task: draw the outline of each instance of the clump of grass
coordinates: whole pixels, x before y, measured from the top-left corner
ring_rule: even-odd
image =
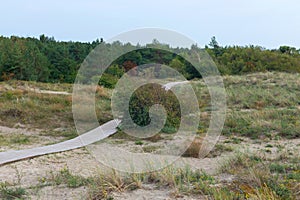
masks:
[[[110,196],[111,192],[117,191],[120,192],[127,190],[133,190],[141,187],[141,183],[144,179],[144,178],[143,174],[134,174],[127,176],[122,175],[117,172],[118,171],[113,170],[109,173],[100,173],[95,177],[94,178],[90,185],[89,183],[88,190],[88,195],[87,199],[91,200],[106,199],[111,199],[112,197]]]
[[[143,146],[142,148],[145,153],[152,153],[159,149],[160,147],[161,146],[153,145],[146,145],[148,146]]]
[[[236,137],[232,137],[227,140],[223,142],[225,143],[228,143],[239,144],[243,141],[245,141],[241,138]]]
[[[72,139],[78,136],[78,134],[76,130],[71,128],[70,129],[59,131],[55,131],[51,130],[42,132],[40,135],[43,136],[60,137],[63,137],[64,139],[65,140]]]
[[[274,172],[278,173],[282,173],[286,172],[286,166],[282,164],[276,163],[271,163],[269,166],[270,171],[273,173],[276,173]]]
[[[0,183],[0,198],[6,200],[21,199],[25,199],[26,191],[24,188],[20,187],[12,187],[10,186],[6,183]]]
[[[11,143],[18,144],[28,144],[30,141],[29,136],[28,136],[21,134],[22,135],[17,135],[13,136],[10,140]]]
[[[235,175],[238,178],[234,185],[239,187],[237,188],[242,191],[248,197],[252,199],[293,199],[296,195],[295,188],[292,187],[291,183],[288,178],[288,171],[292,167],[277,163],[270,163],[263,158],[259,158],[255,156],[251,156],[247,154],[238,154],[228,161],[221,169],[221,171]]]
[[[297,182],[300,182],[300,170],[296,170],[292,172],[288,174],[287,174],[286,178],[290,180],[293,180]]]
[[[31,144],[36,138],[35,136],[31,136],[22,134],[9,134],[7,135],[0,135],[0,144],[1,146],[18,145],[24,145]]]
[[[207,155],[207,157],[216,157],[221,155],[222,153],[227,152],[233,152],[234,149],[231,146],[222,144],[216,144],[212,151],[208,153],[210,154]]]
[[[88,195],[91,200],[111,198],[110,194],[114,191],[122,192],[124,191],[137,189],[142,187],[143,184],[154,184],[158,187],[167,187],[171,188],[174,192],[178,192],[184,194],[202,194],[202,190],[196,190],[195,187],[206,187],[210,184],[213,184],[215,181],[213,177],[201,171],[197,170],[196,171],[192,170],[188,167],[182,169],[178,169],[170,166],[159,171],[147,173],[135,174],[120,174],[116,171],[112,169],[111,173],[106,173],[104,176],[102,173],[97,176],[89,187]]]
[[[137,145],[143,145],[144,143],[144,142],[140,140],[136,140],[135,143]]]
[[[66,167],[62,169],[57,173],[55,173],[51,172],[49,178],[45,178],[40,179],[41,183],[46,185],[50,185],[54,184],[55,185],[59,185],[64,184],[68,186],[66,187],[72,188],[76,188],[87,185],[91,180],[78,175],[74,175],[72,172],[71,174],[70,170]]]
[[[232,157],[231,157],[227,160],[223,162],[219,169],[221,173],[227,173],[231,174],[235,172],[235,170],[243,169],[247,167],[251,164],[253,164],[253,162],[248,161],[251,159],[249,155],[245,154],[243,154],[238,152]]]

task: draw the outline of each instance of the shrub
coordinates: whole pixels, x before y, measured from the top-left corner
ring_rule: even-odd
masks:
[[[150,119],[149,111],[152,106],[156,104],[160,104],[163,105],[166,111],[167,117],[166,121],[162,130],[160,131],[167,133],[172,133],[176,132],[179,127],[180,123],[180,106],[178,101],[175,95],[170,91],[165,91],[160,85],[156,84],[149,84],[141,87],[135,91],[131,97],[129,104],[129,112],[130,116],[124,116],[124,121],[123,119],[122,125],[126,128],[130,129],[133,127],[128,127],[126,120],[131,118],[136,125],[141,126],[146,126],[151,123],[158,124],[154,121],[150,121],[156,118],[160,119],[160,116],[155,117]],[[119,105],[122,106],[127,106],[125,105]]]
[[[110,74],[105,73],[103,74],[102,75],[99,81],[99,84],[105,87],[110,88],[114,88],[114,87],[118,81],[118,77],[115,76]]]

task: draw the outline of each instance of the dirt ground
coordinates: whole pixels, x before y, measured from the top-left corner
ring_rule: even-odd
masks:
[[[95,160],[86,148],[83,148],[75,150],[38,157],[0,166],[0,182],[6,182],[12,184],[17,184],[25,188],[29,188],[29,199],[83,199],[86,197],[87,187],[81,187],[74,189],[62,185],[54,186],[48,186],[37,188],[42,178],[50,176],[51,172],[56,172],[66,167],[73,173],[85,177],[92,177],[100,171],[105,172],[108,168]],[[266,156],[271,159],[276,157],[280,152],[277,147],[282,146],[287,153],[300,153],[300,139],[288,140],[266,140],[262,142],[258,142],[254,140],[243,138],[241,143],[237,144],[229,143],[225,143],[231,138],[221,137],[218,144],[228,145],[236,151],[241,151],[250,152]],[[182,167],[188,165],[194,169],[200,169],[222,181],[229,182],[235,178],[227,174],[220,174],[218,170],[222,163],[230,157],[235,152],[221,152],[220,155],[209,157],[203,159],[193,158],[180,158],[173,164],[178,167]],[[205,196],[177,196],[166,188],[156,188],[155,185],[145,185],[140,189],[132,191],[119,193],[115,192],[111,195],[116,199],[124,200],[127,199],[179,199],[205,199]],[[18,128],[12,128],[1,126],[0,131],[1,135],[13,133],[16,134],[24,134],[39,135],[40,130],[30,130],[19,126]],[[9,149],[15,149],[30,148],[42,145],[52,140],[50,137],[46,138],[42,137],[37,139],[35,144],[17,146],[1,147],[1,151],[5,151]],[[135,146],[138,152],[139,145],[135,145],[132,141],[114,143],[108,138],[105,145],[117,146],[128,151],[133,151],[131,147]],[[270,145],[266,153],[266,144]],[[156,145],[160,145],[159,143],[164,141],[157,141]]]

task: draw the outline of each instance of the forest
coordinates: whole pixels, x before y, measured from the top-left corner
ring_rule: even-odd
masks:
[[[69,83],[73,83],[76,77],[79,68],[86,57],[96,46],[100,44],[108,46],[114,49],[126,48],[132,44],[123,44],[120,42],[115,42],[111,44],[105,43],[102,38],[91,42],[56,41],[53,37],[42,35],[39,38],[10,36],[12,37],[0,37],[0,81],[6,81],[11,79],[44,82]],[[213,59],[222,75],[238,75],[255,72],[276,71],[295,73],[300,72],[300,49],[288,46],[281,46],[277,49],[267,49],[263,47],[251,45],[247,46],[220,46],[215,37],[212,37],[205,49]],[[188,79],[201,78],[198,72],[194,69],[192,65],[176,54],[172,54],[167,51],[164,52],[149,48],[133,51],[128,54],[115,60],[100,80],[100,84],[111,88],[124,72],[136,66],[143,64],[157,62],[164,64],[176,69]],[[178,54],[189,51],[189,49],[178,48],[173,50]],[[163,45],[167,50],[171,48],[167,45]],[[154,39],[153,43],[160,43]],[[145,47],[151,47],[151,43],[150,45]]]

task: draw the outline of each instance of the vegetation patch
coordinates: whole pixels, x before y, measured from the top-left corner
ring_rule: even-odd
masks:
[[[21,187],[16,187],[10,186],[6,183],[0,183],[0,198],[4,200],[10,200],[21,199],[25,199],[27,193],[25,189]]]
[[[33,136],[21,134],[17,134],[11,133],[13,134],[0,134],[0,145],[2,146],[19,145],[27,145],[32,143],[37,140],[37,136]]]
[[[48,185],[61,185],[63,184],[70,188],[76,188],[87,185],[90,181],[91,180],[78,175],[73,175],[75,174],[71,173],[69,169],[65,167],[66,168],[61,169],[58,173],[51,172],[49,178],[45,177],[40,179],[41,184],[45,186]]]

